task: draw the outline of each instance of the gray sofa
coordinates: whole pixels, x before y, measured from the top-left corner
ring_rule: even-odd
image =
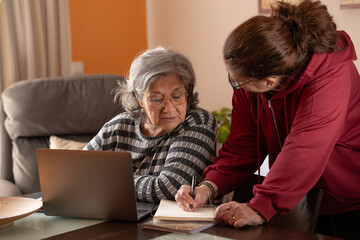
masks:
[[[22,81],[7,88],[2,94],[1,110],[0,143],[0,196],[13,196],[40,191],[38,172],[36,158],[36,148],[49,148],[49,137],[53,135],[68,139],[87,142],[97,133],[104,123],[123,111],[119,104],[114,102],[113,90],[119,81],[123,80],[122,76],[110,74],[92,74],[90,75],[81,75],[64,78],[60,77]]]

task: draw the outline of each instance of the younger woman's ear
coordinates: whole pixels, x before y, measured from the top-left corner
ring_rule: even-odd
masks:
[[[266,86],[272,87],[276,82],[277,79],[274,77],[267,77],[262,80],[266,80],[265,81]]]

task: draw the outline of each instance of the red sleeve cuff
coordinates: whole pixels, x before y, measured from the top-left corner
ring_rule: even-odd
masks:
[[[204,180],[202,181],[206,181],[207,180],[212,182],[215,183],[218,188],[220,192],[221,197],[222,196],[232,191],[234,191],[228,183],[231,181],[224,175],[215,170],[211,170],[207,172]]]
[[[248,206],[252,208],[260,214],[265,218],[266,222],[270,221],[270,220],[277,212],[273,207],[272,201],[271,198],[266,197],[262,196],[257,196],[253,198],[252,198],[248,204]]]

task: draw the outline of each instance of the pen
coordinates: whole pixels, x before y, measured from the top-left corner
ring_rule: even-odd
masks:
[[[194,176],[192,177],[191,192],[191,197],[194,198],[195,196],[194,195],[194,191],[196,183],[196,176]],[[191,203],[190,206],[189,210],[191,211],[193,207],[193,206]]]

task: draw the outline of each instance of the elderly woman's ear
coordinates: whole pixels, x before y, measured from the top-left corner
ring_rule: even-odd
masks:
[[[141,94],[139,94],[135,91],[133,91],[133,94],[135,98],[138,102],[141,108],[145,107],[144,106],[142,99],[143,98],[139,95]]]

